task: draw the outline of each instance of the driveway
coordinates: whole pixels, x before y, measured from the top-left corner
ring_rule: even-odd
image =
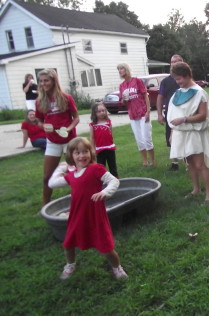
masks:
[[[19,154],[23,154],[27,152],[36,150],[38,149],[33,148],[29,140],[26,147],[21,149],[17,149],[17,147],[22,145],[22,137],[21,124],[9,124],[7,125],[0,125],[0,159],[12,156]],[[113,127],[129,124],[129,118],[127,113],[121,113],[117,114],[108,114],[112,122]],[[77,127],[77,134],[80,135],[84,133],[89,132],[90,114],[86,114],[84,115],[80,115],[80,121]],[[151,111],[151,120],[157,120],[157,115],[156,111]]]

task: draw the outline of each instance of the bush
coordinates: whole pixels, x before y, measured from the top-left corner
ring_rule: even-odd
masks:
[[[78,92],[74,89],[70,89],[69,93],[72,95],[76,103],[78,110],[87,109],[91,109],[91,107],[94,103],[94,102],[93,98],[92,100],[89,94],[85,95],[84,93],[80,93]]]
[[[17,120],[22,120],[26,117],[25,116],[26,111],[24,110],[14,110],[6,109],[2,109],[0,112],[0,121],[4,121]]]

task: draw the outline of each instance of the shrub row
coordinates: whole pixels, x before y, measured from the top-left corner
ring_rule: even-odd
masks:
[[[26,111],[21,109],[15,110],[6,109],[2,109],[0,112],[0,121],[4,121],[17,120],[23,120],[25,117]]]
[[[22,120],[25,118],[26,110],[21,109],[15,110],[5,109],[1,109],[0,112],[0,122],[3,121],[18,120]],[[90,98],[90,96],[75,92],[71,91],[70,91],[76,103],[78,110],[86,109],[90,109],[92,105],[94,102],[94,100]]]

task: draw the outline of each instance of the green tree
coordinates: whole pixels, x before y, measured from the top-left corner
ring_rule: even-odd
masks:
[[[112,1],[109,5],[105,5],[102,0],[96,0],[95,3],[95,5],[94,12],[101,13],[114,14],[118,16],[127,22],[133,25],[138,28],[142,28],[142,24],[141,23],[138,19],[138,17],[133,11],[129,11],[128,9],[128,5],[122,2],[121,1],[117,3]]]
[[[152,29],[148,31],[150,38],[147,45],[147,53],[149,58],[158,60],[168,62],[170,61],[170,57],[174,54],[180,54],[184,59],[191,67],[193,71],[193,75],[195,79],[208,79],[207,74],[209,74],[209,32],[207,29],[207,23],[198,22],[196,19],[191,20],[189,23],[185,24],[184,19],[180,12],[177,10],[172,10],[171,14],[168,21],[165,25],[154,25]],[[205,10],[209,18],[209,11],[206,9],[209,8],[209,3],[208,3]]]
[[[209,72],[209,39],[208,41],[209,36],[209,32],[207,31],[206,24],[199,22],[194,18],[189,24],[185,24],[179,31],[179,35],[183,40],[185,45],[190,52],[187,61],[190,65],[193,71],[194,79],[208,79],[207,75]]]
[[[147,45],[147,54],[150,59],[152,59],[166,62],[170,62],[170,58],[174,53],[179,54],[183,54],[183,42],[179,35],[168,26],[170,25],[164,25],[160,24],[158,25],[154,25],[152,29],[149,32],[150,37],[148,42]]]
[[[179,10],[173,9],[172,9],[171,13],[170,13],[168,22],[166,23],[170,28],[170,29],[174,31],[178,31],[185,23],[183,15],[181,14]]]
[[[209,24],[209,3],[207,3],[204,10],[205,14],[207,18],[207,22],[205,23]]]

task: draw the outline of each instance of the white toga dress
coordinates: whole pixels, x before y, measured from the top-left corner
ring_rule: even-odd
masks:
[[[209,99],[208,95],[200,86],[196,84],[187,89],[183,88],[178,89],[177,91],[172,97],[169,103],[167,118],[169,126],[172,128],[172,138],[170,156],[171,159],[175,158],[182,159],[194,154],[204,153],[206,166],[209,167],[209,131],[208,133],[209,117],[208,111],[209,107]],[[193,115],[197,112],[200,102],[207,102],[207,117],[205,121],[196,123],[183,123],[177,126],[172,125],[171,121],[177,118],[184,117],[188,117]],[[174,105],[175,94],[180,92],[181,93],[188,92],[189,89],[193,90],[197,90],[193,96],[189,100],[182,104],[178,105]]]

